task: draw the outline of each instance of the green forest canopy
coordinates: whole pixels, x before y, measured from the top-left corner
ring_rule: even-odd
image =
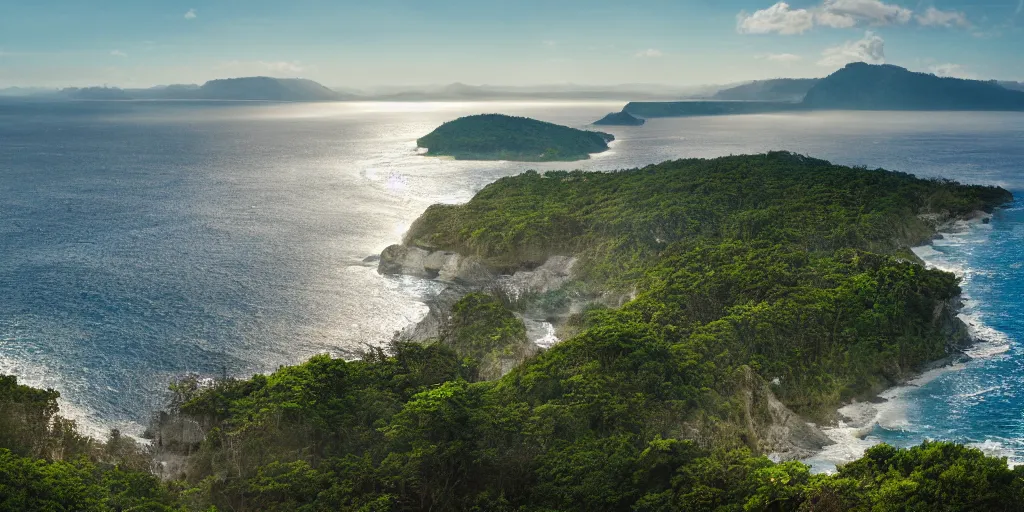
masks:
[[[1024,495],[1024,472],[974,449],[947,443],[928,443],[908,450],[878,445],[834,475],[814,475],[800,462],[771,463],[756,425],[766,421],[761,405],[744,400],[751,379],[780,379],[773,391],[789,406],[814,418],[850,397],[868,395],[944,354],[958,334],[949,303],[959,291],[955,276],[920,266],[905,250],[933,233],[920,213],[955,215],[996,207],[1012,198],[1004,191],[875,170],[846,168],[784,152],[713,160],[683,160],[615,173],[530,173],[497,181],[464,206],[433,206],[415,225],[408,241],[477,254],[504,266],[530,265],[550,254],[579,254],[586,286],[631,288],[636,298],[620,309],[591,308],[581,315],[579,334],[532,358],[499,380],[481,381],[480,360],[519,342],[523,329],[499,302],[477,294],[461,301],[441,343],[395,343],[389,352],[375,349],[356,362],[318,356],[299,366],[207,387],[189,378],[176,384],[173,416],[202,426],[208,434],[200,442],[173,441],[168,429],[155,430],[155,444],[188,460],[175,482],[156,485],[97,447],[77,464],[45,451],[0,452],[0,496],[27,487],[44,472],[57,483],[82,482],[93,494],[43,495],[66,508],[85,508],[83,500],[105,500],[108,509],[127,495],[146,501],[142,511],[176,506],[191,510],[502,510],[513,511],[600,510],[668,511],[673,510],[1018,510]],[[54,415],[53,395],[15,386],[0,396],[0,408],[28,402]],[[2,445],[32,445],[33,433],[19,427]],[[33,426],[44,420],[33,413],[12,421]],[[143,482],[127,492],[124,471]]]

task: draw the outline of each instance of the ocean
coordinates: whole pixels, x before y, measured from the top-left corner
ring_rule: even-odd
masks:
[[[15,374],[26,384],[60,390],[62,410],[95,436],[114,428],[137,435],[165,401],[168,382],[182,374],[248,376],[326,352],[341,357],[357,357],[364,348],[386,344],[393,334],[425,314],[422,298],[435,288],[428,281],[380,276],[363,259],[398,241],[413,220],[430,204],[464,202],[490,181],[530,169],[610,170],[637,167],[670,159],[788,150],[841,163],[1007,187],[1024,198],[1024,114],[836,112],[651,120],[643,127],[602,127],[617,136],[610,151],[577,163],[464,162],[418,156],[414,141],[444,121],[472,113],[499,112],[581,127],[622,106],[623,102],[387,103],[45,102],[0,99],[0,373]],[[913,445],[925,439],[951,439],[1024,462],[1024,312],[1024,204],[1000,211],[990,224],[967,225],[918,253],[929,263],[961,274],[967,303],[963,316],[986,342],[974,349],[975,359],[959,367],[931,373],[910,386],[889,391],[885,404],[858,405],[846,412],[862,420],[829,430],[838,443],[809,462],[823,470],[856,456],[873,442]]]

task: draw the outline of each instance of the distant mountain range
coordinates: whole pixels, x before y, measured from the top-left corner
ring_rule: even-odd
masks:
[[[0,89],[0,96],[58,97],[82,100],[253,100],[276,101],[335,101],[354,100],[377,101],[474,101],[548,99],[581,100],[617,100],[636,99],[640,100],[677,99],[710,96],[722,87],[716,86],[680,87],[651,84],[629,84],[606,86],[587,86],[572,84],[560,84],[518,87],[514,86],[469,85],[460,83],[411,87],[389,87],[366,90],[338,87],[332,89],[310,80],[260,77],[212,80],[202,85],[186,84],[168,85],[142,89],[124,89],[113,87],[95,87],[56,89],[28,88],[15,88]]]
[[[338,87],[329,88],[311,80],[294,78],[249,77],[212,80],[201,85],[177,84],[141,89],[98,87],[55,89],[13,87],[0,90],[0,97],[18,96],[86,100],[252,100],[301,102],[322,101],[449,101],[530,100],[631,100],[631,112],[642,117],[662,115],[706,115],[748,113],[805,108],[825,109],[970,110],[1022,110],[1018,94],[1024,94],[1023,82],[965,80],[912,72],[896,66],[856,63],[847,66],[826,78],[781,78],[728,85],[685,87],[650,84],[628,84],[604,86],[565,84],[530,86],[469,85],[461,83],[412,87],[389,87],[365,90]],[[730,102],[754,102],[758,105],[729,105]],[[652,102],[661,104],[651,109],[644,105]],[[689,104],[670,106],[683,101]]]
[[[246,77],[229,79],[211,80],[201,86],[180,84],[142,89],[125,89],[106,87],[69,88],[60,90],[56,94],[72,99],[85,100],[247,100],[303,102],[318,101],[335,101],[353,99],[354,96],[333,91],[312,80],[300,79],[286,79],[266,77]]]

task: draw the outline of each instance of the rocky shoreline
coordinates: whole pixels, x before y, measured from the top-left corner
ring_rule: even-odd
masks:
[[[831,442],[801,459],[805,460],[822,453],[828,446],[849,441],[848,437],[852,431],[854,438],[863,441],[879,421],[879,412],[877,406],[890,400],[885,396],[903,387],[911,386],[929,374],[967,363],[973,358],[966,351],[976,345],[988,341],[971,334],[969,326],[958,316],[964,307],[962,296],[958,296],[936,309],[934,321],[940,322],[947,341],[947,356],[903,374],[890,386],[874,391],[870,394],[847,402],[835,411],[835,418],[821,430]],[[914,248],[931,246],[935,240],[941,240],[947,235],[962,232],[977,224],[989,224],[992,220],[992,212],[975,211],[968,215],[957,217],[941,214],[926,214],[918,217],[933,226],[934,232],[930,238]],[[918,256],[921,264],[928,265],[927,261]]]

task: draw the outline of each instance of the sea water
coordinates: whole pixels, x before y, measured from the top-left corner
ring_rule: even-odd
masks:
[[[41,102],[4,100],[0,105],[0,373],[16,374],[24,383],[61,390],[63,410],[96,436],[113,427],[137,434],[166,398],[167,383],[183,374],[248,376],[323,353],[356,358],[362,349],[387,343],[393,333],[424,315],[423,297],[437,290],[429,281],[381,276],[363,259],[398,241],[411,222],[430,204],[464,202],[490,181],[530,169],[615,170],[686,157],[709,157],[784,149],[834,161],[1007,187],[1024,193],[1024,115],[991,113],[824,113],[650,120],[642,127],[601,127],[617,135],[610,151],[583,162],[542,164],[455,161],[418,156],[415,140],[443,122],[469,113],[502,112],[582,127],[623,103],[348,103],[302,104],[187,102]],[[974,349],[975,359],[959,368],[934,372],[911,386],[889,391],[887,403],[848,410],[851,422],[828,431],[839,442],[811,462],[820,469],[854,458],[870,443],[918,444],[922,439],[952,439],[1017,459],[1024,458],[1021,364],[1024,211],[1015,206],[998,212],[991,223],[966,226],[919,253],[931,264],[960,273],[967,300],[965,318],[986,342]]]

